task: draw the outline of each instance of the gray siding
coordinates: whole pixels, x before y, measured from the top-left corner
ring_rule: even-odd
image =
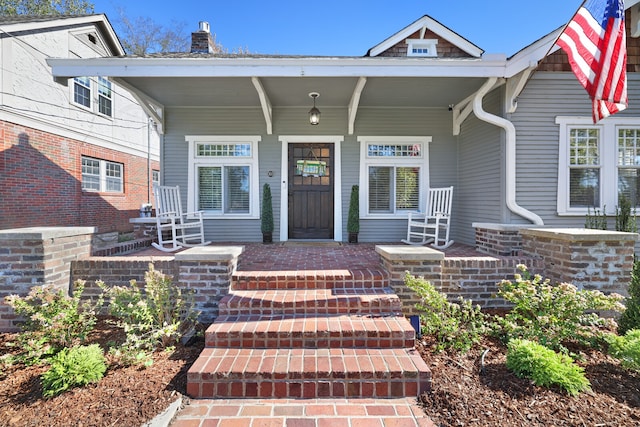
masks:
[[[281,145],[278,135],[343,135],[342,152],[342,191],[343,239],[347,238],[346,223],[351,187],[359,182],[359,145],[356,135],[426,135],[434,137],[430,147],[430,178],[432,186],[456,185],[457,169],[456,163],[457,147],[456,138],[452,136],[452,114],[445,109],[359,109],[354,135],[347,135],[347,109],[323,107],[321,125],[311,127],[308,123],[307,108],[274,108],[273,135],[266,135],[264,119],[260,109],[175,108],[166,109],[166,134],[164,139],[162,179],[164,183],[181,186],[183,203],[186,204],[188,167],[186,135],[261,135],[262,139],[259,145],[260,172],[260,189],[266,181],[272,186],[275,228],[274,239],[279,236],[281,184],[280,167]],[[220,220],[206,220],[205,231],[207,238],[216,241],[261,241],[260,220]],[[397,242],[406,236],[406,219],[392,220],[361,220],[360,241]],[[268,171],[273,171],[273,177],[268,177]]]
[[[583,227],[585,219],[584,215],[568,216],[557,216],[557,198],[559,126],[555,122],[556,116],[591,116],[591,103],[585,91],[579,84],[572,73],[561,73],[541,72],[534,75],[519,98],[517,111],[510,118],[517,129],[517,199],[520,205],[540,215],[547,226],[564,227]],[[615,117],[637,117],[640,113],[640,105],[634,101],[638,98],[634,94],[640,90],[640,81],[635,73],[628,73],[628,85],[630,104],[628,109],[615,115]]]
[[[452,225],[456,231],[455,240],[471,245],[475,245],[475,231],[472,227],[473,222],[485,222],[498,223],[503,222],[504,208],[504,154],[504,131],[500,128],[480,120],[472,113],[463,124],[459,138],[458,165],[458,179],[459,185],[454,190],[457,209],[452,212]],[[493,114],[499,114],[500,110],[501,91],[494,91],[486,97],[483,106],[486,111]]]

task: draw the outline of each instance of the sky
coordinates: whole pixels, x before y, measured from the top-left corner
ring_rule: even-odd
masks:
[[[361,56],[373,47],[423,16],[428,15],[484,50],[486,54],[500,53],[510,56],[569,21],[580,5],[581,0],[538,0],[532,1],[510,0],[438,0],[368,0],[268,0],[264,1],[218,0],[93,0],[96,13],[105,13],[117,32],[120,10],[131,20],[140,17],[148,17],[157,23],[165,25],[184,24],[186,35],[198,30],[198,21],[207,21],[219,44],[231,52],[239,49],[258,54]]]

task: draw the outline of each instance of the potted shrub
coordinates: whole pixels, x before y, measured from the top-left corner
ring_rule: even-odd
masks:
[[[261,229],[263,236],[263,243],[272,243],[272,235],[274,227],[273,213],[272,202],[272,198],[270,186],[268,183],[265,183],[263,187],[262,207],[261,214]]]
[[[353,185],[351,191],[350,204],[349,208],[347,225],[348,237],[348,243],[358,243],[359,223],[359,185]]]

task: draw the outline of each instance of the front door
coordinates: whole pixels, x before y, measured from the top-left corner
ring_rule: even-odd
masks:
[[[309,143],[307,144],[288,144],[288,183],[288,239],[334,239],[334,180],[333,175],[334,144]]]

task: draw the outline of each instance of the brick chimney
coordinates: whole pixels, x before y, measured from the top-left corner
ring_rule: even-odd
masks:
[[[210,32],[210,27],[209,23],[204,21],[199,21],[199,30],[192,33],[191,53],[214,53],[218,52],[215,42]]]

